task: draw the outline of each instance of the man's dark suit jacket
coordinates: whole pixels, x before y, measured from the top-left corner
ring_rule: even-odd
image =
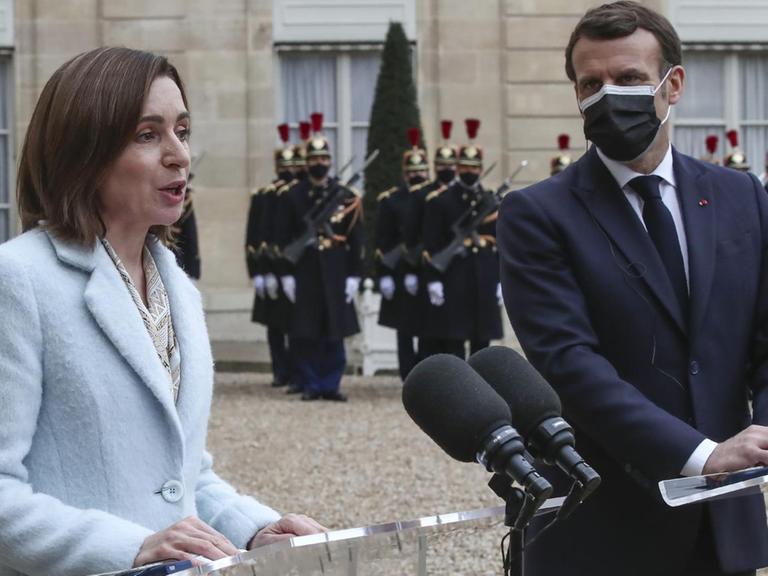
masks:
[[[556,389],[564,405],[564,415],[576,428],[578,452],[604,477],[602,486],[569,520],[545,535],[527,551],[528,574],[645,575],[678,574],[691,553],[702,521],[702,505],[671,509],[662,504],[656,482],[678,476],[691,454],[705,437],[722,442],[753,423],[768,424],[768,197],[754,176],[696,161],[673,150],[674,167],[689,252],[690,317],[685,321],[661,261],[650,238],[613,177],[592,149],[563,173],[504,198],[498,225],[504,299],[513,327],[530,361]],[[720,501],[708,506],[718,555],[724,569],[736,571],[768,565],[768,530],[761,496]],[[748,397],[752,393],[754,416],[750,415]]]

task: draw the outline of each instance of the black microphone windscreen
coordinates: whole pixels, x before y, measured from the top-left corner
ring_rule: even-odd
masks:
[[[535,368],[524,358],[512,349],[499,346],[494,346],[480,350],[469,358],[468,363],[509,405],[512,415],[512,424],[525,438],[529,438],[534,429],[546,418],[560,416],[561,412],[561,405],[558,395]]]
[[[428,357],[413,368],[405,379],[402,395],[403,404],[411,419],[448,454],[455,459],[466,462],[475,461],[477,452],[490,433],[501,426],[510,424],[511,416],[509,408],[502,398],[464,361],[453,355],[439,354]]]

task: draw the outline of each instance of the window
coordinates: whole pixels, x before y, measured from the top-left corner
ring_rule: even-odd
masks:
[[[288,122],[291,126],[293,142],[297,139],[298,122],[308,120],[312,112],[322,112],[324,116],[324,133],[330,142],[334,165],[338,169],[354,157],[353,165],[344,174],[348,176],[361,167],[366,154],[369,120],[380,63],[380,52],[372,49],[357,50],[315,50],[311,52],[296,50],[279,51],[279,67],[278,120]],[[357,186],[361,189],[363,184],[359,182]]]
[[[12,158],[12,148],[10,140],[10,100],[12,76],[11,61],[10,56],[0,54],[0,243],[9,239],[13,233],[14,221],[11,203],[11,187],[12,178],[11,169],[13,165]]]
[[[682,98],[675,111],[674,143],[682,152],[701,158],[705,153],[705,137],[713,133],[720,137],[719,146],[715,154],[720,160],[729,152],[729,145],[725,139],[725,131],[735,127],[739,132],[739,146],[744,150],[753,173],[760,174],[765,170],[766,152],[768,148],[768,100],[765,96],[768,85],[768,50],[685,51],[683,64],[687,72],[685,90]]]

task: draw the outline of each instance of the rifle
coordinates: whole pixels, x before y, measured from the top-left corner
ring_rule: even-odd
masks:
[[[323,229],[328,236],[333,236],[330,224],[330,219],[337,210],[346,195],[346,189],[360,179],[362,173],[379,154],[378,148],[368,157],[361,168],[347,180],[341,187],[338,180],[329,181],[327,188],[332,188],[327,202],[318,209],[311,209],[304,215],[305,231],[297,238],[289,243],[282,251],[282,257],[292,264],[296,264],[307,248],[316,246],[318,230]]]
[[[499,208],[503,192],[508,190],[515,176],[528,164],[524,159],[514,173],[504,180],[503,184],[497,192],[487,191],[478,204],[467,209],[451,226],[453,237],[449,244],[434,255],[429,261],[430,265],[441,273],[445,273],[456,255],[466,255],[465,241],[469,238],[476,240],[477,236],[476,230],[485,220],[489,216]],[[481,179],[491,170],[489,169],[482,175]],[[476,214],[472,215],[473,210]]]
[[[343,173],[351,166],[356,158],[356,156],[352,155],[346,164],[343,165],[336,173],[337,178],[340,178]]]

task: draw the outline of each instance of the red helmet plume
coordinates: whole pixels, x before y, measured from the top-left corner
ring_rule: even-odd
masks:
[[[407,131],[408,139],[410,143],[413,148],[418,148],[420,140],[420,129],[417,127],[410,127]]]
[[[730,143],[732,147],[738,147],[738,131],[734,129],[733,129],[726,132],[726,136]]]
[[[311,118],[312,131],[316,133],[322,131],[323,125],[323,114],[319,112],[311,113],[310,120]]]
[[[453,121],[449,120],[441,120],[441,128],[442,136],[444,140],[449,140],[451,135]]]
[[[278,133],[282,142],[287,143],[289,139],[289,124],[284,123],[277,126]]]
[[[465,120],[467,135],[470,140],[474,140],[476,137],[479,130],[480,124],[480,120],[478,119],[470,118]]]
[[[299,124],[299,136],[301,141],[305,141],[309,139],[311,131],[311,126],[310,122],[305,121],[301,121]]]
[[[707,151],[711,154],[714,154],[717,148],[719,139],[718,135],[710,135],[706,137],[705,143]]]
[[[570,138],[568,134],[560,134],[558,137],[558,146],[560,150],[567,150],[569,147]]]

